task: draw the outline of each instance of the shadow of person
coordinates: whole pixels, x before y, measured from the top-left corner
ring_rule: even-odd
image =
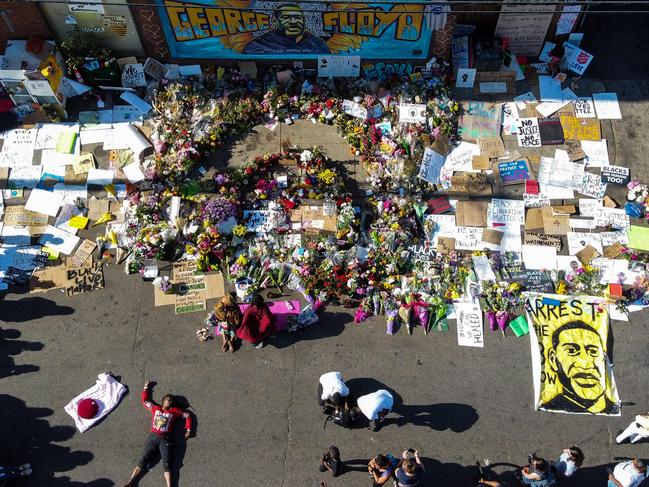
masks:
[[[71,484],[64,481],[65,477],[55,478],[56,472],[68,472],[79,466],[88,464],[93,459],[93,454],[87,451],[76,450],[55,444],[69,439],[74,435],[76,430],[73,426],[50,425],[46,418],[53,414],[53,409],[28,407],[23,400],[7,394],[0,394],[0,408],[3,412],[2,417],[2,428],[3,440],[0,444],[0,456],[5,464],[16,465],[31,463],[33,467],[33,472],[30,478],[31,485],[61,485],[95,485],[99,487],[108,486],[110,481],[103,479],[99,479],[97,484]]]
[[[307,341],[338,336],[344,331],[346,323],[352,322],[349,314],[340,312],[333,312],[325,310],[318,313],[319,319],[318,323],[299,331],[292,332],[282,331],[278,331],[274,337],[268,340],[268,345],[280,349],[286,348],[300,341]]]
[[[39,366],[23,364],[16,365],[12,356],[18,355],[24,351],[38,351],[43,349],[44,345],[39,342],[33,342],[17,340],[21,335],[20,331],[13,329],[0,329],[0,378],[32,372],[40,370]]]
[[[0,300],[0,314],[5,322],[25,322],[42,318],[46,316],[56,316],[69,315],[74,313],[74,309],[67,306],[59,306],[53,301],[40,297],[29,297],[13,301],[11,300]]]
[[[187,449],[187,440],[185,438],[184,418],[177,419],[172,433],[173,451],[170,464],[172,475],[172,485],[176,486],[180,486],[180,471],[182,467]],[[182,409],[188,412],[192,421],[192,428],[191,437],[196,436],[198,429],[198,422],[197,417],[193,411],[189,402],[186,397],[182,395],[174,394],[174,406]]]
[[[457,433],[465,431],[469,429],[476,423],[479,418],[477,411],[471,406],[459,403],[442,403],[427,405],[406,405],[402,403],[398,405],[396,403],[392,413],[401,416],[397,418],[393,417],[388,417],[384,422],[387,424],[392,423],[402,426],[406,424],[412,424],[416,426],[425,426],[438,431],[450,430]]]
[[[478,469],[474,466],[465,466],[455,463],[445,463],[429,457],[422,456],[421,459],[425,469],[422,485],[433,487],[437,486],[442,487],[460,486],[465,487],[472,487],[477,485],[478,475]]]

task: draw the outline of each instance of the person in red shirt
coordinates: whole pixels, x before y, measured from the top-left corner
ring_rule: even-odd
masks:
[[[192,427],[192,419],[187,411],[173,406],[174,397],[170,394],[164,395],[161,401],[162,406],[151,400],[151,382],[146,380],[141,396],[142,405],[152,413],[152,420],[151,431],[147,440],[143,454],[129,481],[124,487],[131,487],[147,467],[149,461],[159,452],[162,461],[166,486],[171,487],[172,483],[171,478],[170,460],[172,451],[172,431],[175,420],[181,417],[185,418],[185,440],[190,439]]]
[[[242,340],[252,343],[256,349],[261,349],[264,345],[264,340],[275,333],[275,317],[265,303],[263,297],[256,293],[252,298],[251,304],[245,311],[242,318],[241,325],[236,332],[237,336]]]

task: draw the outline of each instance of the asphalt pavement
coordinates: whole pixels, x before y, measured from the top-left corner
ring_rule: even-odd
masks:
[[[614,434],[649,407],[647,385],[649,312],[633,313],[629,323],[613,322],[614,372],[624,406],[622,418],[544,413],[533,411],[530,339],[486,331],[485,349],[458,347],[454,325],[445,333],[386,336],[383,316],[357,325],[348,309],[328,307],[318,325],[300,334],[280,334],[259,352],[246,345],[234,354],[221,353],[218,341],[200,343],[194,336],[204,317],[201,313],[175,316],[171,307],[154,307],[152,285],[112,264],[105,269],[106,289],[69,298],[57,290],[44,294],[9,294],[0,301],[0,464],[31,462],[34,474],[15,485],[105,487],[124,484],[143,448],[150,424],[149,414],[140,406],[140,390],[145,379],[156,380],[155,399],[170,391],[190,407],[197,425],[195,438],[177,441],[178,486],[317,487],[324,481],[328,487],[370,485],[364,463],[379,452],[397,454],[408,447],[419,449],[427,469],[427,486],[472,486],[475,461],[486,461],[501,479],[511,480],[515,467],[524,464],[529,451],[551,459],[575,442],[585,451],[586,461],[571,486],[605,486],[605,466],[634,455],[649,458],[649,445],[615,445]],[[364,428],[349,430],[325,423],[315,398],[319,374],[338,369],[355,390],[390,389],[398,402],[382,429],[374,433]],[[645,132],[649,126],[648,82],[618,79],[603,82],[603,88],[619,92],[624,119],[610,123],[609,144],[615,152],[611,164],[626,165],[646,180],[645,154],[649,153]],[[111,370],[129,389],[129,394],[109,417],[86,433],[80,434],[63,408],[69,400],[93,384],[98,373]],[[346,163],[350,171],[361,171],[334,130],[312,130],[298,123],[291,134],[258,130],[227,153],[232,159],[276,150],[281,139],[291,136],[303,147],[312,143],[323,144],[331,156]],[[318,472],[319,456],[332,444],[339,446],[343,461],[351,461],[353,469],[336,479]],[[143,487],[164,484],[159,464],[139,483]]]

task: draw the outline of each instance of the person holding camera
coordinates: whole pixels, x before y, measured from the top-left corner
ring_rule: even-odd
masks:
[[[340,458],[340,454],[339,450],[336,446],[332,445],[323,455],[321,460],[321,464],[319,467],[320,472],[330,471],[333,477],[337,477],[341,473],[342,467],[342,463]]]
[[[544,459],[531,454],[528,458],[529,462],[528,466],[522,468],[522,480],[523,484],[533,487],[552,487],[556,485],[556,478],[550,469],[549,463]]]
[[[421,485],[424,476],[425,468],[419,457],[417,450],[410,448],[402,453],[402,459],[399,463],[395,472],[396,481],[395,483],[395,487],[415,487]]]
[[[390,454],[383,455],[379,454],[370,460],[368,464],[368,472],[373,481],[372,487],[377,487],[386,484],[391,478],[395,468],[398,464],[398,460]]]

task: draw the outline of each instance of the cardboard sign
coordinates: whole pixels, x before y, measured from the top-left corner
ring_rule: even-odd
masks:
[[[609,259],[615,259],[621,255],[624,251],[625,247],[619,242],[616,242],[612,245],[604,248],[603,256]]]
[[[456,225],[464,227],[487,227],[487,213],[489,206],[489,201],[458,201],[456,207]]]
[[[450,237],[444,237],[440,236],[437,240],[437,251],[442,254],[449,254],[450,252],[455,250],[455,239]]]
[[[484,155],[473,155],[472,158],[472,168],[475,170],[490,170],[491,166],[488,156]]]
[[[544,233],[555,235],[566,235],[570,230],[570,219],[569,215],[565,215],[555,214],[549,207],[543,210],[543,223]]]
[[[542,145],[540,135],[539,124],[537,118],[521,118],[519,121],[517,136],[519,146],[524,148],[539,147]]]
[[[478,195],[482,196],[489,195],[492,193],[491,187],[485,173],[457,173],[451,177],[451,182],[450,191],[460,193],[469,193],[473,195]]]
[[[572,140],[565,140],[564,142],[567,154],[568,154],[569,160],[573,162],[578,160],[585,159],[586,155],[581,145],[580,141]]]
[[[480,149],[480,155],[486,156],[489,158],[496,158],[500,157],[505,156],[506,152],[502,139],[499,137],[488,137],[486,138],[479,138],[477,142]]]
[[[420,104],[399,104],[399,123],[426,123],[426,105]]]
[[[104,288],[104,277],[102,267],[100,264],[95,264],[91,266],[79,268],[68,268],[66,274],[67,283],[66,284],[66,292],[68,296],[94,291],[94,290]]]
[[[504,233],[498,230],[490,228],[485,228],[482,235],[482,241],[488,243],[496,245],[500,245],[504,237]]]
[[[626,186],[630,180],[630,169],[625,167],[617,166],[606,166],[601,169],[601,183],[609,183]]]
[[[596,119],[583,119],[567,116],[561,116],[560,119],[563,130],[565,140],[601,140],[600,122]]]
[[[564,138],[563,129],[559,118],[539,118],[538,121],[540,136],[542,145],[556,145],[563,144]]]
[[[534,5],[533,13],[529,13],[530,10],[527,5],[509,5],[505,2],[501,8],[501,12],[499,16],[495,31],[496,36],[509,39],[509,49],[518,55],[537,56],[542,47],[544,41],[555,10],[555,6],[540,3]]]
[[[533,232],[527,232],[527,230],[524,234],[524,243],[527,245],[548,246],[555,247],[559,252],[562,248],[562,240],[559,236],[555,235],[550,235],[541,233]]]
[[[594,259],[602,255],[594,247],[590,245],[586,245],[585,247],[575,254],[584,265],[588,264]]]
[[[71,258],[72,265],[75,267],[81,267],[87,260],[92,254],[92,253],[96,247],[96,243],[90,240],[84,240],[79,246]]]
[[[499,136],[500,132],[500,121],[497,119],[481,116],[469,115],[465,114],[460,118],[458,126],[458,132],[461,136],[463,140],[473,141],[479,138],[494,137]]]
[[[498,163],[495,168],[495,174],[497,182],[501,185],[516,184],[520,184],[529,179],[533,179],[534,176],[530,168],[528,161],[524,159],[519,159],[519,160],[503,162]]]

